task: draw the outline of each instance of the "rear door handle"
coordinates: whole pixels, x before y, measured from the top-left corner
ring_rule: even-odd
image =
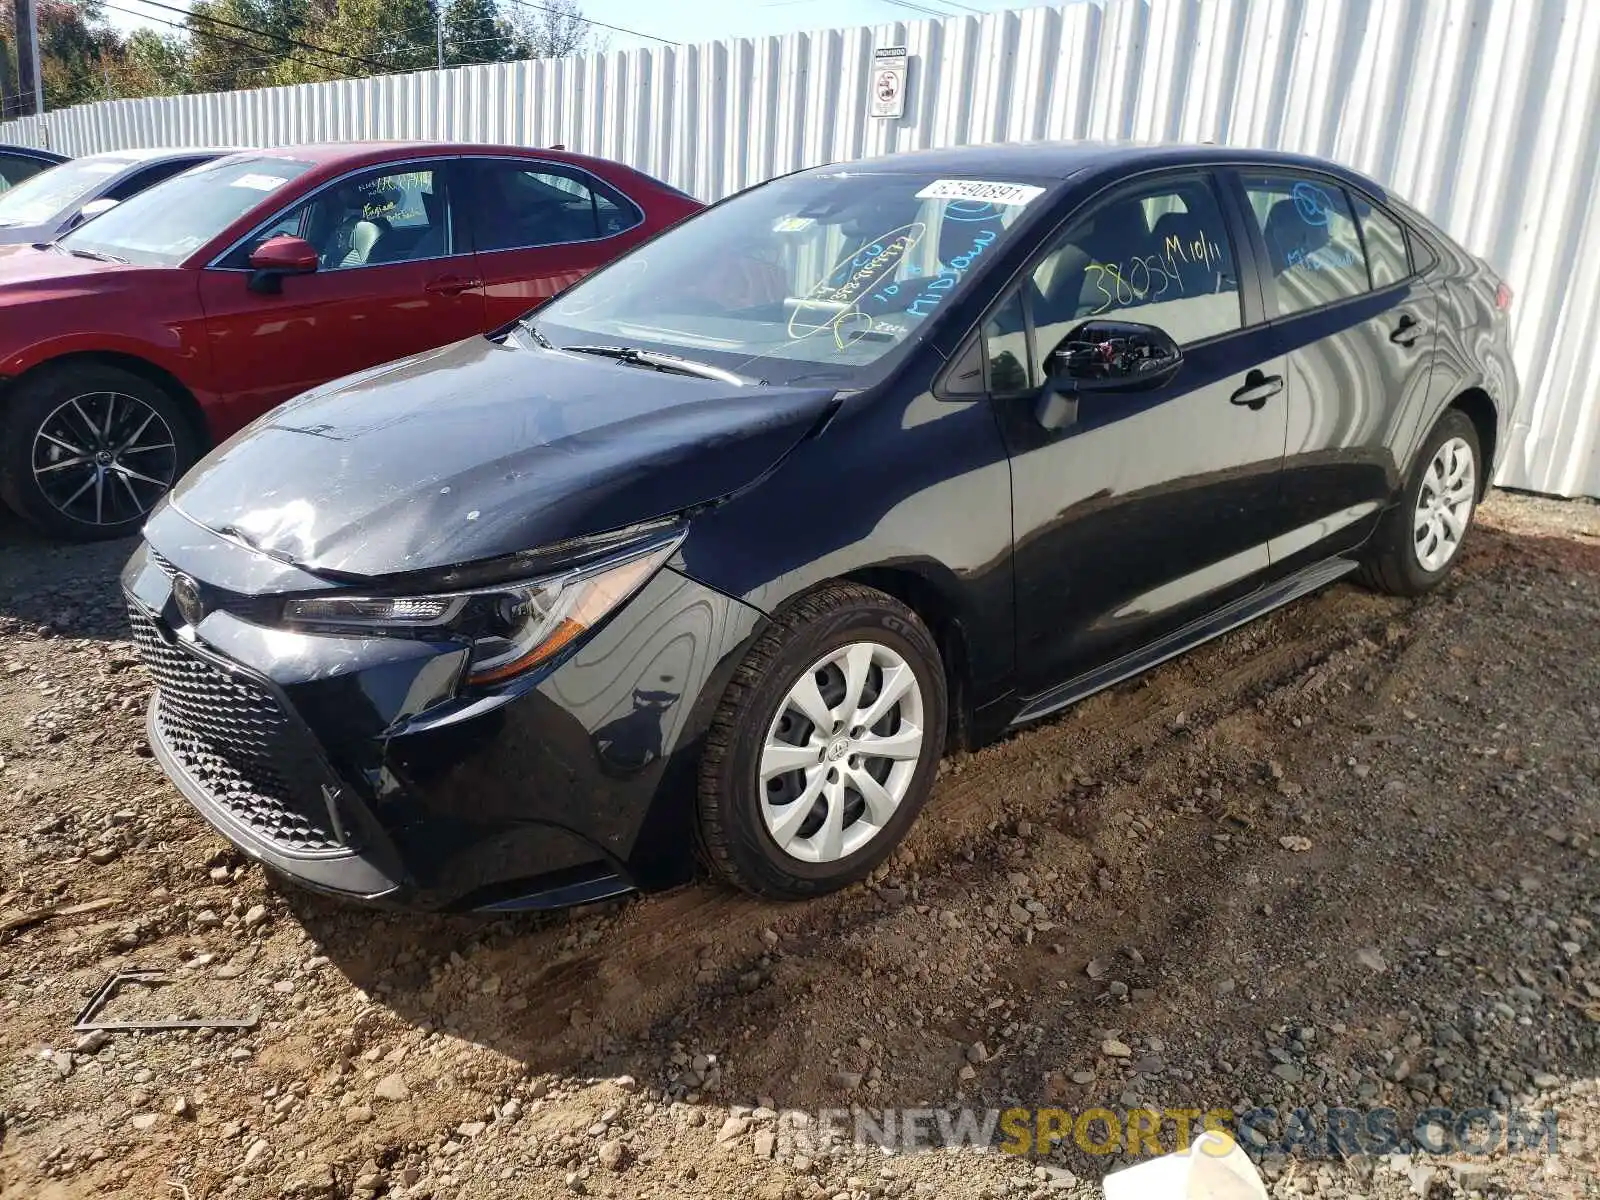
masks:
[[[425,291],[430,294],[456,296],[473,289],[483,287],[482,280],[455,276],[445,276],[429,281],[425,286]]]
[[[1267,376],[1257,368],[1247,374],[1244,386],[1232,394],[1230,400],[1233,404],[1247,407],[1253,410],[1259,410],[1264,407],[1268,399],[1282,391],[1283,381],[1282,376]]]
[[[1389,334],[1389,339],[1392,343],[1406,347],[1412,347],[1422,332],[1421,323],[1410,314],[1402,314],[1395,329]]]

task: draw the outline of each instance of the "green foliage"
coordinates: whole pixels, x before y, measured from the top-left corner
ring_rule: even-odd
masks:
[[[439,5],[443,6],[444,62],[452,66],[570,55],[598,46],[576,0],[540,0],[548,9],[532,9],[507,0],[195,0],[186,17],[170,14],[176,28],[142,28],[124,37],[107,20],[98,0],[38,0],[41,64],[47,109],[102,99],[233,90],[395,72],[433,69],[438,61]],[[0,77],[16,80],[12,3],[0,0],[0,56],[10,64]]]
[[[447,65],[463,65],[510,61],[522,57],[522,42],[511,25],[501,14],[494,0],[452,0],[446,8],[444,21],[445,59]]]

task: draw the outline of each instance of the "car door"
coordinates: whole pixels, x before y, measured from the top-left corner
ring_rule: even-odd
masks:
[[[437,158],[375,168],[331,182],[284,210],[202,274],[201,289],[216,392],[228,399],[230,425],[249,419],[319,383],[482,332],[488,327],[469,249],[457,243],[452,214],[449,164]],[[262,242],[281,233],[305,238],[319,253],[315,273],[284,278],[276,291],[251,290],[249,255]]]
[[[587,273],[617,257],[645,237],[643,209],[597,176],[567,164],[527,159],[488,156],[466,159],[468,220],[491,328],[513,320],[574,284]]]
[[[1268,563],[1286,426],[1281,386],[1285,366],[1262,322],[1253,277],[1239,268],[1235,227],[1212,175],[1198,172],[1154,177],[1103,196],[1072,220],[984,325],[983,336],[989,387],[1011,458],[1018,671],[1022,693],[1032,696],[1086,670],[1100,666],[1256,587]],[[1036,412],[1046,380],[1040,366],[1073,328],[1089,318],[1126,320],[1159,326],[1181,345],[1185,361],[1171,381],[1150,391],[1078,394],[1075,412],[1065,424],[1048,429]]]
[[[1283,504],[1288,526],[1272,544],[1275,575],[1355,547],[1369,535],[1382,511],[1398,491],[1404,470],[1398,450],[1425,405],[1436,335],[1438,298],[1416,281],[1409,262],[1404,225],[1369,198],[1334,178],[1309,172],[1245,170],[1238,176],[1262,263],[1264,303],[1288,363],[1285,403],[1288,415]]]

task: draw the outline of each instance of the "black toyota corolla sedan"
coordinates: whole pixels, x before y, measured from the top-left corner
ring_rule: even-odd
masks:
[[[1371,180],[1317,159],[1217,148],[1037,144],[931,151],[807,170],[743,192],[661,235],[512,326],[313,390],[261,419],[200,463],[153,516],[124,576],[135,635],[157,687],[147,718],[153,750],[180,790],[239,848],[304,885],[354,898],[437,907],[500,909],[557,905],[684,881],[697,858],[730,882],[769,897],[805,897],[860,879],[892,851],[926,800],[942,754],[1047,715],[1344,575],[1408,596],[1436,586],[1458,558],[1516,398],[1507,338],[1509,291],[1488,268]]]

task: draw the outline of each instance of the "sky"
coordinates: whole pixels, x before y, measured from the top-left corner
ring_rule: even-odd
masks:
[[[686,4],[663,4],[661,0],[579,0],[587,18],[677,42],[688,43],[825,28],[928,19],[929,14],[920,10],[938,10],[944,15],[959,15],[1025,6],[1030,0],[909,0],[692,0]],[[182,21],[177,14],[133,0],[117,0],[118,8],[148,12],[152,19],[148,25],[159,32],[173,31],[160,20]],[[612,30],[598,29],[609,37],[609,49],[620,50],[656,44],[652,39]],[[106,10],[107,18],[125,32],[144,23],[122,12]],[[187,0],[163,0],[174,6],[187,6]]]

